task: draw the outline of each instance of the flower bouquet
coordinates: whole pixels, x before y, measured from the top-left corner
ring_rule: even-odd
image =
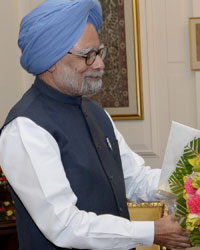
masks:
[[[158,190],[158,193],[161,194],[161,199],[165,201],[170,211],[174,213],[180,225],[191,232],[190,236],[190,240],[193,246],[200,246],[200,131],[172,121],[172,126],[170,132],[162,169]]]
[[[175,214],[181,226],[186,229],[191,231],[190,240],[193,246],[200,246],[200,138],[195,138],[185,146],[183,154],[178,162],[175,170],[172,174],[169,179],[169,185],[172,192],[176,197],[176,209]]]

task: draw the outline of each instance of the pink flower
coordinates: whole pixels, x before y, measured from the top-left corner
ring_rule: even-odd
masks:
[[[195,194],[196,193],[196,189],[193,187],[192,186],[192,178],[187,178],[186,183],[185,181],[185,186],[186,194]]]
[[[188,208],[189,206],[190,213],[191,213],[195,214],[200,215],[200,195],[196,194],[195,195],[188,198],[187,202]]]
[[[199,221],[197,225],[199,226],[199,228],[198,228],[200,232],[200,221]]]

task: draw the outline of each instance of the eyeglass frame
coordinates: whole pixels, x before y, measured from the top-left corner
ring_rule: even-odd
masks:
[[[93,48],[86,53],[85,54],[83,53],[84,54],[78,53],[74,53],[70,51],[67,54],[73,55],[81,58],[85,58],[85,62],[87,66],[91,66],[95,61],[98,54],[101,58],[103,60],[104,60],[107,54],[107,49],[103,44],[101,45],[100,46],[98,50],[97,50]],[[92,63],[87,64],[89,63],[87,61],[89,57],[88,55],[93,52],[94,52],[95,52],[94,57]],[[103,50],[102,56],[100,56],[100,53]]]

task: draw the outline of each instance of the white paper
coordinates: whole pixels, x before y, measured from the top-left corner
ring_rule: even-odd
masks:
[[[169,136],[165,154],[159,183],[158,188],[158,190],[162,190],[167,192],[171,192],[169,187],[168,180],[171,175],[176,168],[178,162],[183,154],[185,146],[196,137],[196,138],[200,138],[200,130],[195,129],[181,124],[176,122],[172,121],[172,123]]]

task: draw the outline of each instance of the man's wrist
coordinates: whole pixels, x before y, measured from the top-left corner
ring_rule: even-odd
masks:
[[[135,231],[135,236],[139,247],[139,245],[150,247],[152,245],[154,241],[154,221],[134,221]]]

